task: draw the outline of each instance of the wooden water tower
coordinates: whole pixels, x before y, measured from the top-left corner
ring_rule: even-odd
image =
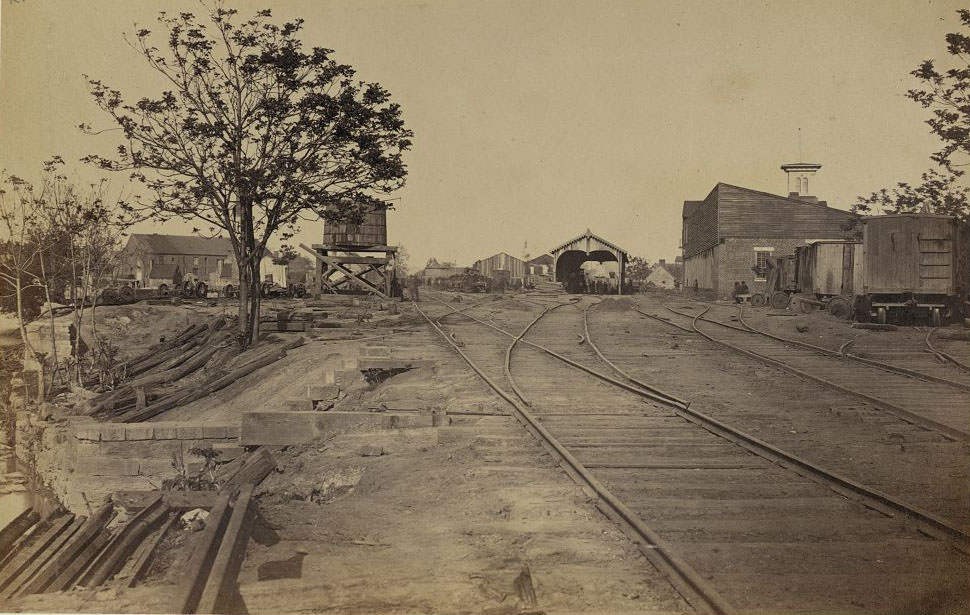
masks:
[[[321,267],[321,293],[370,294],[389,298],[394,259],[397,248],[387,244],[387,206],[373,206],[363,213],[361,224],[324,222],[323,244],[313,244],[312,249],[301,246],[314,253]]]

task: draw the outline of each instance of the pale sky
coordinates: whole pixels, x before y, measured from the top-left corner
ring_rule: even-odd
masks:
[[[393,196],[397,209],[390,217],[389,242],[403,244],[412,255],[412,270],[432,256],[465,264],[501,251],[521,257],[525,241],[535,256],[589,229],[636,255],[671,260],[678,254],[682,201],[704,198],[718,180],[784,195],[787,183],[779,165],[799,160],[798,127],[802,129],[802,160],[824,164],[810,191],[844,209],[858,196],[897,182],[917,180],[938,143],[923,123],[928,113],[903,95],[916,81],[907,74],[925,58],[946,58],[944,34],[958,29],[957,1],[700,1],[451,0],[401,1],[381,0],[227,1],[244,16],[269,5],[278,19],[304,17],[304,45],[332,47],[338,60],[355,66],[361,79],[381,82],[402,106],[406,123],[415,133],[407,186]],[[112,151],[118,132],[92,138],[77,131],[81,121],[104,129],[112,126],[91,101],[81,74],[99,78],[135,99],[160,91],[144,61],[121,38],[135,23],[152,27],[158,9],[199,11],[199,3],[138,0],[0,0],[0,167],[20,176],[36,177],[42,160],[59,153],[86,179],[93,172],[76,161],[86,153]],[[299,240],[319,243],[323,223],[306,224]],[[190,227],[173,223],[134,230],[185,233]]]

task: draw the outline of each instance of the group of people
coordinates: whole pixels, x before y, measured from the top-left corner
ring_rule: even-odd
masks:
[[[614,286],[604,280],[598,279],[589,279],[581,272],[573,272],[568,277],[564,285],[567,292],[573,294],[594,294],[598,295],[609,294],[614,294],[616,291]]]
[[[732,298],[735,303],[742,303],[745,295],[750,295],[750,290],[745,281],[734,281],[734,288],[732,294]]]

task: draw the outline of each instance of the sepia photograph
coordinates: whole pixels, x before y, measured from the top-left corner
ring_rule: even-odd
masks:
[[[440,615],[970,615],[970,0],[0,0],[0,613]]]

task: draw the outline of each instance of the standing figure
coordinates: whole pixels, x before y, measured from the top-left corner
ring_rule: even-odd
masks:
[[[411,301],[415,302],[419,302],[419,283],[417,277],[411,277],[408,282],[408,289]]]

